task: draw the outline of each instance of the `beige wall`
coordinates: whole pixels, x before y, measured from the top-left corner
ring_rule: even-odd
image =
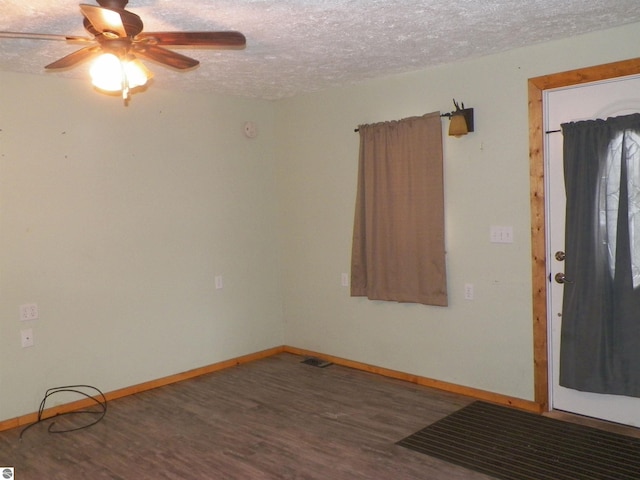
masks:
[[[125,109],[121,100],[93,93],[86,82],[0,73],[0,420],[35,411],[47,388],[72,384],[92,384],[105,392],[283,344],[281,294],[277,238],[276,173],[274,151],[273,104],[261,101],[163,92],[155,88],[136,96]],[[37,302],[41,319],[31,322],[19,322],[19,304]],[[24,349],[20,347],[20,328],[33,327],[36,346]],[[242,133],[245,119],[260,124],[260,137],[249,140]],[[223,290],[215,290],[216,275],[223,276]]]
[[[109,391],[286,343],[290,345],[526,399],[533,398],[527,113],[526,81],[528,77],[638,56],[640,27],[635,25],[447,66],[273,102],[228,97],[164,92],[153,88],[135,97],[126,109],[120,100],[93,93],[86,82],[0,72],[0,420],[35,411],[46,388],[83,382]],[[358,140],[356,125],[451,109],[453,97],[476,109],[476,133],[460,139],[445,139],[446,210],[450,308],[351,299],[340,283],[340,274],[349,270]],[[509,246],[488,242],[489,225],[512,225],[516,241]],[[18,319],[19,304],[38,303],[40,319],[26,324]],[[245,120],[256,121],[261,134],[250,141],[241,134]],[[34,329],[35,347],[20,348],[20,329]],[[475,301],[463,300],[464,283],[475,284]],[[215,290],[214,276],[223,275],[224,289]]]
[[[283,234],[285,330],[286,344],[440,380],[533,400],[533,359],[530,242],[527,78],[634,57],[640,54],[640,24],[630,26],[409,74],[374,80],[361,85],[296,97],[279,103],[281,156]],[[397,119],[439,110],[445,112],[453,109],[452,97],[476,109],[476,132],[460,139],[444,138],[446,237],[450,306],[446,308],[379,302],[350,298],[347,289],[340,286],[340,272],[349,272],[349,266],[359,138],[353,130],[358,124]],[[513,226],[515,243],[506,245],[489,243],[490,225]],[[464,300],[464,284],[475,285],[475,300]]]

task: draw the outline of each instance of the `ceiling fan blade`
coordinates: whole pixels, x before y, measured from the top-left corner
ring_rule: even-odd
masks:
[[[77,64],[86,60],[98,53],[100,49],[96,46],[88,46],[74,52],[52,63],[45,66],[45,69],[57,69],[68,68],[77,65]]]
[[[148,39],[158,45],[165,46],[171,45],[192,46],[232,47],[238,47],[243,48],[246,44],[246,38],[242,33],[235,31],[223,31],[219,32],[143,32],[138,35],[136,39]]]
[[[93,39],[88,37],[67,35],[47,34],[38,33],[18,32],[0,32],[0,38],[30,39],[47,40],[51,40],[74,41],[82,42],[93,41]]]
[[[177,69],[188,69],[197,66],[200,62],[194,59],[167,49],[158,46],[142,43],[134,43],[133,47],[136,55],[170,66]]]
[[[140,33],[143,29],[143,23],[139,16],[133,13],[123,9],[118,10],[86,4],[81,4],[80,8],[83,14],[90,23],[98,32],[115,34],[119,37],[133,37]]]

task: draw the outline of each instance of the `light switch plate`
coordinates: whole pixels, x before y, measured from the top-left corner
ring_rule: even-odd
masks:
[[[509,226],[490,226],[490,239],[491,243],[513,243],[513,227]]]

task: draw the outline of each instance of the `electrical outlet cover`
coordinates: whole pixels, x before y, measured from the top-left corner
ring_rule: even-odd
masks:
[[[20,306],[20,321],[26,321],[38,319],[39,316],[37,304],[33,303],[34,304],[24,304]]]
[[[474,298],[474,288],[473,284],[467,283],[464,287],[464,298],[467,300],[473,300]]]
[[[28,328],[30,329],[25,329],[21,330],[21,344],[23,348],[31,347],[34,345],[33,330],[34,329]]]

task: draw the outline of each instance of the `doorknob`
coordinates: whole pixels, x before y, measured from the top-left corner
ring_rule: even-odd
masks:
[[[557,251],[555,254],[555,259],[559,261],[564,261],[566,256],[565,252],[563,251]]]
[[[555,281],[560,284],[561,284],[570,283],[568,284],[574,283],[574,282],[567,279],[566,278],[565,274],[561,272],[558,272],[554,277]]]

